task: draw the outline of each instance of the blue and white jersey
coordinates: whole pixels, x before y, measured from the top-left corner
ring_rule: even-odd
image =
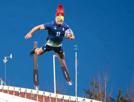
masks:
[[[65,31],[68,29],[70,29],[68,25],[64,23],[61,25],[57,25],[56,22],[53,21],[53,22],[45,24],[44,23],[45,29],[46,30],[48,31],[47,42],[47,44],[51,46],[57,47],[63,44],[62,43],[62,42],[65,35]]]

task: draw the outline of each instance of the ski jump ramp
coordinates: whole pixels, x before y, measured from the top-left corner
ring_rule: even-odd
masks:
[[[84,98],[80,97],[77,97],[77,101],[76,101],[76,97],[74,96],[70,96],[61,94],[57,94],[49,92],[43,91],[32,89],[23,88],[19,87],[8,86],[0,85],[0,102],[101,102],[102,101],[98,101],[91,99]]]

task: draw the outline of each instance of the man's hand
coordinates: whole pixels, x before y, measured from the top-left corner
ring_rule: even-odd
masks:
[[[33,38],[32,37],[32,33],[27,33],[25,37],[25,39]]]
[[[71,40],[75,39],[75,36],[72,34],[68,34],[67,38]]]

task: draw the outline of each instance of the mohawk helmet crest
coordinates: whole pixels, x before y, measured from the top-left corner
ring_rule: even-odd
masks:
[[[64,9],[62,5],[63,4],[59,4],[56,10],[56,16],[62,15],[63,17],[64,15]]]

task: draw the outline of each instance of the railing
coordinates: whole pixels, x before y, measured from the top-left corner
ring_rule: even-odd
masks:
[[[29,99],[35,100],[39,102],[76,102],[76,97],[72,96],[64,95],[60,94],[56,94],[48,92],[37,90],[24,88],[9,86],[0,85],[0,92],[1,92],[17,96]],[[102,101],[98,101],[90,99],[79,97],[77,98],[78,102],[100,102]]]

